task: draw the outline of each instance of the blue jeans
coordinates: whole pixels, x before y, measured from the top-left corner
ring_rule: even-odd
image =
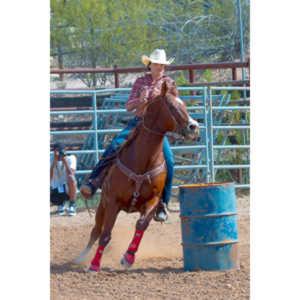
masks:
[[[137,127],[136,126],[140,118],[135,116],[128,124],[125,129],[116,136],[114,138],[111,143],[106,149],[101,158],[107,158],[104,160],[100,159],[96,166],[94,168],[89,178],[93,179],[97,178],[100,173],[104,170],[111,161],[107,157],[115,153],[120,147],[127,139],[132,130]],[[162,196],[163,201],[167,207],[171,196],[172,184],[174,173],[174,158],[167,137],[164,137],[163,148],[164,157],[166,162],[167,168],[167,175],[165,185]]]

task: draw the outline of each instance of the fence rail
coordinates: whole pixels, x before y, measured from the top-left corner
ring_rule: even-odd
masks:
[[[166,71],[174,71],[187,70],[189,74],[189,80],[192,85],[195,81],[195,70],[218,69],[232,69],[232,80],[238,85],[237,76],[237,68],[248,68],[250,71],[250,59],[246,62],[231,62],[233,61],[225,62],[212,63],[200,64],[195,63],[180,65],[172,65],[166,66]],[[66,68],[62,69],[58,68],[54,68],[50,70],[50,74],[59,74],[62,81],[63,79],[63,74],[83,74],[90,73],[88,74],[103,73],[107,73],[114,74],[115,88],[119,88],[120,83],[119,74],[130,73],[138,73],[147,71],[146,67],[133,67],[121,68],[116,65],[115,64],[114,68]],[[240,85],[243,85],[241,81]]]

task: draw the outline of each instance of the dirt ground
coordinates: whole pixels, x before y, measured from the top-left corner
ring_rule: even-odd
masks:
[[[90,217],[86,211],[79,212],[77,216],[73,217],[51,215],[51,292],[51,299],[89,300],[98,299],[143,299],[147,300],[156,299],[205,299],[209,300],[250,299],[250,235],[249,196],[242,196],[237,198],[237,204],[239,220],[239,237],[240,269],[225,271],[202,271],[188,272],[183,270],[183,258],[181,242],[181,233],[179,212],[170,212],[168,221],[164,224],[152,221],[145,233],[138,252],[137,252],[135,264],[128,271],[120,265],[120,260],[127,248],[133,236],[135,223],[138,218],[138,214],[130,214],[120,213],[112,234],[112,240],[105,250],[101,263],[102,269],[97,273],[86,273],[97,246],[95,245],[82,266],[71,263],[80,253],[86,245],[95,219]],[[178,204],[174,203],[171,208],[178,209]]]

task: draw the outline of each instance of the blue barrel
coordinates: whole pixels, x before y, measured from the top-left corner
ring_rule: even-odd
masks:
[[[235,191],[233,183],[203,183],[197,184],[183,185],[179,187],[179,195],[181,215],[181,225],[182,241],[184,260],[184,270],[190,271],[197,270],[219,270],[238,269],[240,265],[239,260],[237,217]]]

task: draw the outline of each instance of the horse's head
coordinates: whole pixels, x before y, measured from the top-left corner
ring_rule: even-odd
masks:
[[[165,81],[162,85],[161,93],[157,97],[147,104],[146,108],[146,112],[144,116],[144,123],[146,127],[159,134],[164,134],[167,132],[175,132],[183,136],[183,137],[191,139],[199,135],[199,126],[198,122],[191,118],[188,113],[186,107],[185,103],[179,98],[177,94],[169,93]]]

